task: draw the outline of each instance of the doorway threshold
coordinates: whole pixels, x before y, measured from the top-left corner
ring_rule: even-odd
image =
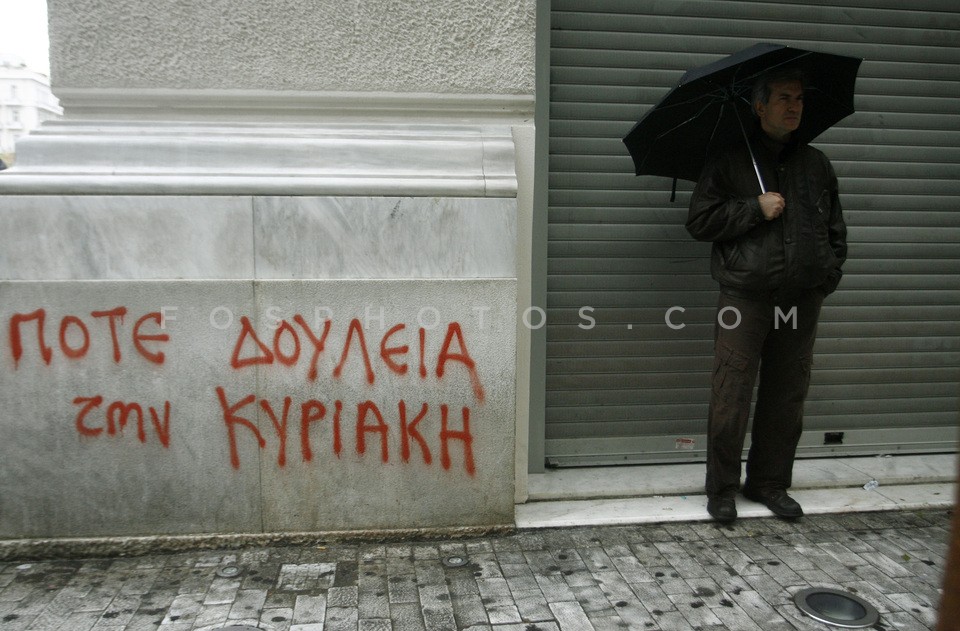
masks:
[[[518,528],[545,528],[581,525],[608,525],[709,520],[703,488],[704,463],[694,463],[560,469],[530,475],[528,479],[529,497],[528,502],[516,505],[516,524]],[[795,462],[793,486],[789,492],[803,507],[806,514],[813,514],[949,508],[954,504],[958,454],[943,454],[863,456],[858,457],[799,459]],[[738,513],[741,518],[768,517],[773,515],[766,507],[737,496]]]

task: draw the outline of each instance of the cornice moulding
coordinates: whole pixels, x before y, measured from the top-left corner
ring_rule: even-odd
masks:
[[[159,120],[292,120],[317,121],[371,119],[385,120],[410,119],[425,120],[516,121],[533,120],[534,95],[492,95],[367,92],[317,92],[250,90],[185,90],[163,89],[105,89],[56,87],[54,91],[71,119],[116,120],[129,119],[142,121],[146,117]]]
[[[254,122],[79,120],[69,119],[47,123],[19,143],[17,165],[0,174],[0,194],[160,194],[233,195],[345,195],[513,197],[517,189],[513,138],[508,124],[463,124],[450,121],[425,123],[403,122]]]

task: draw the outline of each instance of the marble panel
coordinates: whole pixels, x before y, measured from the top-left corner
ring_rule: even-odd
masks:
[[[253,277],[252,201],[247,197],[118,196],[59,196],[1,195],[0,200],[0,279],[11,280],[214,279],[240,279]]]
[[[261,526],[259,474],[256,469],[232,469],[227,430],[216,390],[218,384],[243,393],[255,389],[256,375],[230,369],[233,332],[222,328],[228,314],[251,313],[254,299],[252,282],[107,281],[103,282],[0,282],[0,403],[4,412],[0,418],[0,537],[23,538],[253,532]],[[237,456],[251,462],[259,459],[257,444],[240,442]]]
[[[256,277],[263,279],[317,279],[516,278],[516,266],[517,207],[515,198],[492,198],[264,197],[255,199]]]
[[[269,531],[410,528],[502,524],[513,522],[515,419],[515,280],[419,281],[315,281],[257,282],[257,317],[259,337],[270,349],[274,360],[258,365],[258,401],[239,412],[256,421],[266,442],[259,471],[263,487],[265,529]],[[256,458],[239,464],[244,472],[258,469]],[[305,332],[305,323],[316,339],[324,339],[322,353]],[[232,390],[229,397],[233,403],[253,391]],[[280,438],[285,408],[287,412],[285,453]],[[255,352],[254,345],[246,345],[242,355]],[[249,431],[241,439],[251,444]]]
[[[0,401],[4,412],[0,417],[0,537],[25,538],[404,528],[510,524],[513,520],[515,420],[515,280],[421,281],[247,281],[6,281],[0,283]]]

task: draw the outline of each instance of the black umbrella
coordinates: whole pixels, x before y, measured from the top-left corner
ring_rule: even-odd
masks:
[[[753,155],[744,125],[752,119],[751,91],[757,78],[770,71],[783,67],[798,67],[804,75],[804,110],[796,136],[804,142],[809,142],[837,122],[854,112],[853,101],[854,89],[860,58],[816,52],[767,43],[760,43],[715,62],[687,71],[676,86],[658,104],[648,111],[623,140],[634,161],[637,175],[658,175],[682,179],[696,182],[711,150],[744,141]],[[766,191],[757,169],[761,191]]]

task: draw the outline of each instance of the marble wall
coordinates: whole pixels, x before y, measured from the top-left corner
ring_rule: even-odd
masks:
[[[7,195],[0,197],[0,427],[0,538],[311,531],[482,526],[512,523],[514,491],[516,272],[516,198]]]

